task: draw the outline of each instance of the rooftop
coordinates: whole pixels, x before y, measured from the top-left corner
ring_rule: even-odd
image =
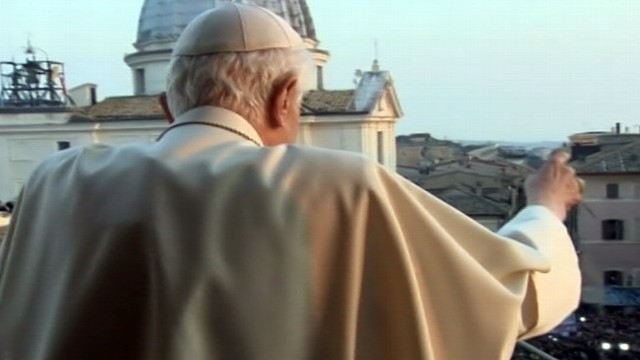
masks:
[[[303,114],[336,113],[352,112],[356,109],[353,108],[353,101],[355,90],[313,90],[306,94],[303,99],[302,110]]]
[[[109,97],[98,103],[83,109],[79,109],[75,111],[72,121],[76,122],[91,121],[103,121],[164,119],[164,115],[156,95],[139,95],[135,96],[125,96]],[[366,112],[366,109],[354,109],[353,102],[356,90],[313,90],[304,96],[301,111],[303,115],[343,114]]]
[[[497,216],[506,218],[509,214],[509,208],[508,206],[497,203],[486,198],[463,190],[457,187],[450,187],[450,188],[435,190],[430,190],[431,193],[442,200],[465,214],[469,216]]]
[[[589,156],[584,160],[579,160],[572,163],[577,172],[581,174],[595,174],[618,173],[636,173],[640,172],[640,140],[632,143],[624,145],[608,150],[598,152]]]
[[[116,97],[109,97],[98,103],[87,108],[86,115],[90,118],[99,120],[108,118],[113,119],[113,118],[142,119],[156,118],[164,119],[164,114],[158,100],[158,96],[120,96]]]

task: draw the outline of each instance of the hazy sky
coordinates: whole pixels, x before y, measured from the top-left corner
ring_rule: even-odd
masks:
[[[398,134],[429,132],[440,138],[531,141],[546,140],[563,140],[571,133],[595,130],[607,130],[617,121],[637,132],[640,124],[640,0],[415,0],[393,1],[371,0],[307,0],[314,19],[321,47],[331,52],[332,57],[325,72],[327,89],[352,88],[355,69],[369,69],[374,56],[374,41],[378,39],[380,64],[392,73],[405,114],[397,126]],[[99,97],[132,94],[131,75],[123,60],[124,54],[133,52],[138,17],[144,0],[0,0],[0,60],[21,60],[28,35],[35,46],[45,50],[50,59],[65,62],[67,85],[71,87],[86,82],[97,83]]]

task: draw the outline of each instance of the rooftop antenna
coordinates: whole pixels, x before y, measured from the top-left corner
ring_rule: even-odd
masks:
[[[27,45],[25,48],[25,55],[30,55],[32,58],[32,60],[36,60],[36,52],[39,51],[43,54],[45,55],[45,60],[49,61],[49,58],[48,53],[44,50],[40,48],[36,47],[33,46],[31,42],[31,33],[28,33],[27,41]]]
[[[375,39],[374,42],[374,53],[375,59],[378,59],[379,57],[379,48],[378,39]]]
[[[378,41],[376,38],[374,41],[374,58],[372,66],[372,71],[376,72],[380,71],[379,60],[378,62],[379,54]]]
[[[30,34],[27,39],[27,46],[25,52],[27,54],[32,54],[34,53],[30,38]]]
[[[31,33],[28,33],[27,40],[27,45],[25,49],[25,55],[31,55],[33,59],[34,57],[35,59],[35,51],[32,45],[31,40]]]

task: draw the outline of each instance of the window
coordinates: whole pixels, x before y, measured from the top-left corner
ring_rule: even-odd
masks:
[[[623,286],[624,276],[623,272],[618,270],[609,270],[603,272],[604,278],[603,277],[604,282],[604,286]]]
[[[62,150],[70,148],[70,142],[68,141],[58,141],[57,144],[57,148],[58,150]]]
[[[145,70],[141,68],[139,68],[134,70],[134,80],[135,78],[134,86],[134,90],[136,95],[141,95],[146,93],[145,76]]]
[[[610,184],[607,184],[606,187],[606,197],[609,199],[615,199],[619,198],[619,185],[614,183]]]
[[[95,105],[97,102],[97,96],[96,89],[95,87],[91,87],[90,90],[90,101],[91,105]]]
[[[318,89],[322,89],[324,88],[323,79],[323,70],[322,66],[317,66],[317,87]]]
[[[623,240],[624,236],[624,223],[622,220],[612,219],[604,220],[601,222],[602,227],[602,240]]]
[[[377,134],[377,138],[378,162],[382,164],[384,164],[384,153],[385,155],[384,146],[384,135],[383,131],[378,131]]]

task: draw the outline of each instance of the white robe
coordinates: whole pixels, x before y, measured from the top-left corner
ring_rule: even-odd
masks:
[[[25,186],[0,253],[0,359],[406,359],[481,360],[508,359],[517,339],[542,334],[556,325],[578,304],[580,279],[575,252],[563,224],[548,210],[539,206],[527,207],[496,235],[408,181],[357,154],[296,146],[259,147],[230,131],[205,125],[192,124],[171,129],[158,143],[116,148],[101,145],[58,152],[40,165]],[[190,111],[177,119],[177,123],[200,121],[222,124],[258,140],[254,129],[240,116],[221,108],[201,107]]]

